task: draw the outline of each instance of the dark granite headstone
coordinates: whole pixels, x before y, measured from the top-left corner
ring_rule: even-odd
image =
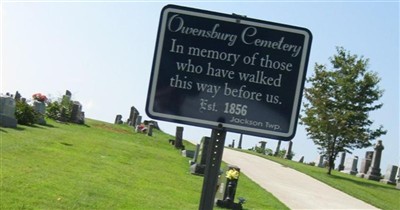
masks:
[[[381,179],[380,166],[382,152],[384,149],[384,147],[382,143],[382,140],[378,140],[378,142],[375,146],[374,148],[374,152],[371,165],[367,173],[364,177],[366,179],[378,181]]]
[[[292,160],[291,159],[293,158],[292,153],[292,147],[293,143],[294,142],[290,141],[289,142],[288,148],[284,157],[286,159]]]
[[[346,152],[342,152],[341,156],[340,163],[337,170],[340,171],[344,170],[344,166],[346,154]]]
[[[203,137],[200,142],[200,149],[197,156],[195,164],[191,165],[190,170],[191,173],[197,175],[204,175],[207,157],[207,152],[208,152],[211,139],[210,137]]]
[[[183,129],[185,128],[178,126],[176,128],[175,143],[175,148],[179,149],[183,149],[184,148],[183,143]]]
[[[383,179],[382,179],[379,181],[387,184],[397,185],[396,184],[396,175],[398,170],[398,166],[393,165],[389,165],[387,168],[386,172]]]
[[[360,168],[359,173],[355,176],[362,178],[363,178],[368,171],[371,165],[373,154],[375,152],[371,151],[367,151],[369,152],[366,152],[365,158],[362,159]]]

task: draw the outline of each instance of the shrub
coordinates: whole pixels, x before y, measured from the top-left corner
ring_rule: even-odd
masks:
[[[68,121],[71,117],[73,102],[68,102],[70,103],[66,106],[64,106],[60,103],[62,102],[55,101],[53,102],[48,102],[46,112],[47,117],[56,120]],[[63,110],[64,108],[64,112],[63,114]]]
[[[26,103],[21,101],[17,101],[16,104],[16,109],[15,114],[18,124],[26,125],[30,125],[34,124],[37,120],[38,118],[38,114],[33,108],[33,107]]]

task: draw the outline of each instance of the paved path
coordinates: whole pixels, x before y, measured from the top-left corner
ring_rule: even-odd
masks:
[[[306,175],[276,163],[260,157],[225,148],[223,154],[223,161],[239,167],[243,173],[262,187],[271,193],[282,202],[291,209],[347,209],[376,209],[376,208],[364,202],[354,198],[319,181]]]

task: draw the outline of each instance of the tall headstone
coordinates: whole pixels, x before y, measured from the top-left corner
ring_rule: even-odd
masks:
[[[5,127],[16,128],[17,126],[17,120],[15,116],[16,103],[14,98],[11,97],[6,95],[7,96],[0,96],[0,126]]]
[[[304,156],[301,156],[300,160],[299,158],[299,163],[303,163],[304,161]]]
[[[122,124],[123,123],[122,119],[122,115],[119,114],[117,115],[116,116],[114,124]]]
[[[259,144],[260,142],[260,147],[263,155],[264,153],[265,155],[266,147],[267,142],[265,141],[260,141]]]
[[[278,156],[279,154],[281,144],[281,140],[279,140],[275,151],[274,156]]]
[[[129,117],[127,123],[128,125],[136,127],[137,123],[136,125],[137,116],[139,116],[139,113],[137,109],[133,106],[131,108]]]
[[[346,154],[346,152],[342,152],[341,156],[340,163],[337,170],[340,171],[344,170],[345,166],[344,166]]]
[[[152,136],[153,132],[153,128],[154,126],[151,122],[148,126],[148,130],[147,134],[148,136]]]
[[[374,148],[374,152],[371,165],[367,173],[364,177],[366,179],[378,181],[381,179],[380,166],[381,158],[384,147],[382,143],[382,140],[378,140],[378,142],[375,146]]]
[[[379,181],[387,184],[397,185],[396,184],[396,177],[398,169],[398,166],[392,165],[388,165],[386,172],[383,179],[382,179]]]
[[[324,168],[325,167],[324,162],[324,156],[323,155],[319,155],[317,158],[316,162],[316,166],[322,168]]]
[[[175,143],[175,148],[179,149],[183,149],[184,148],[183,143],[183,129],[185,128],[178,126],[176,128]]]
[[[242,149],[242,142],[243,134],[240,134],[240,136],[238,144],[238,149]]]
[[[292,153],[292,147],[293,143],[294,142],[290,141],[289,142],[288,148],[284,157],[286,159],[292,160],[291,159],[293,158]]]
[[[45,118],[46,110],[46,106],[44,102],[39,101],[35,100],[33,103],[33,107],[35,111],[38,115],[37,119],[37,123],[41,125],[46,125],[46,122],[44,116]]]
[[[365,158],[362,159],[360,168],[359,173],[355,176],[363,178],[368,171],[371,165],[373,154],[375,152],[371,151],[367,151],[369,152],[366,152]]]
[[[347,158],[345,163],[345,167],[343,171],[341,171],[341,172],[353,175],[356,175],[358,171],[357,172],[358,156],[355,156],[351,158]]]
[[[190,170],[191,173],[197,175],[204,175],[207,157],[207,154],[208,152],[211,139],[212,138],[208,137],[204,136],[201,140],[200,143],[200,147],[199,151],[197,155],[196,162],[195,164],[191,165]]]
[[[22,96],[21,95],[17,90],[14,97],[15,101],[20,101]]]

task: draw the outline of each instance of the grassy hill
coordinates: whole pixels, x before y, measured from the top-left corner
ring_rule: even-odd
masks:
[[[202,184],[202,177],[191,175],[189,169],[188,158],[182,157],[179,151],[168,144],[168,140],[173,137],[156,130],[152,138],[142,134],[134,133],[131,127],[124,125],[115,125],[94,120],[87,119],[86,125],[63,124],[47,119],[48,126],[19,126],[15,129],[0,128],[1,164],[1,180],[0,209],[141,209],[171,209],[178,210],[198,209]],[[244,205],[245,209],[287,209],[287,207],[242,174],[239,181],[237,196],[245,197],[247,201]],[[189,143],[185,142],[186,146],[194,148]]]

